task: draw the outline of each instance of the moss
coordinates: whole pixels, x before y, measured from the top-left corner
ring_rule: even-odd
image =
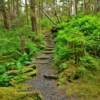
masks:
[[[26,75],[31,77],[36,76],[37,71],[35,70],[34,70],[31,72],[26,74]]]
[[[60,73],[59,80],[59,84],[63,84],[68,82],[72,82],[76,74],[77,66],[78,65],[76,65],[71,62],[66,62],[66,66],[68,66],[64,71]]]
[[[69,100],[74,98],[75,99],[76,97],[76,100],[100,100],[100,76],[99,78],[100,74],[100,70],[99,70],[94,73],[89,72],[88,70],[84,69],[86,67],[75,65],[76,64],[72,64],[72,62],[70,62],[68,63],[67,61],[67,66],[70,66],[62,72],[60,74],[59,78],[59,82],[58,82],[60,86],[60,87],[64,87],[66,89],[66,93],[69,98]],[[75,77],[78,73],[79,78],[77,79],[75,79]]]
[[[67,96],[71,99],[73,98],[77,98],[77,100],[100,100],[100,79],[99,75],[100,77],[100,72],[98,71],[95,76],[91,77],[92,78],[88,77],[81,77],[81,78],[77,80],[73,80],[70,82],[66,80],[66,76],[64,76],[64,73],[61,74],[59,78],[59,80],[60,86],[66,88],[66,92]]]
[[[80,82],[76,82],[72,83],[67,86],[67,94],[70,98],[71,97],[75,96],[79,98],[78,100],[100,100],[100,94],[99,96],[100,92],[100,86],[96,84],[88,82],[89,81],[85,82],[81,81]]]
[[[28,88],[30,88],[30,86],[28,86],[25,84],[19,84],[21,85],[17,85],[14,87],[8,87],[0,88],[0,99],[3,100],[42,100],[42,98],[39,92],[32,91],[30,92],[29,93]]]

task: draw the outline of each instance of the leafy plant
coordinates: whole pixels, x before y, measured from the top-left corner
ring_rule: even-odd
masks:
[[[57,28],[57,32],[55,32],[55,47],[54,60],[56,65],[58,69],[58,71],[62,72],[62,73],[66,70],[68,65],[64,66],[63,65],[64,63],[72,61],[72,62],[74,61],[75,66],[77,66],[75,70],[76,70],[75,78],[76,77],[83,77],[84,75],[88,77],[88,74],[95,74],[93,73],[99,70],[98,58],[99,60],[100,55],[99,50],[100,52],[100,27],[99,29],[100,24],[98,20],[98,17],[94,16],[81,16],[79,17],[75,17],[68,21],[58,24]]]
[[[87,69],[93,72],[94,71],[98,70],[98,63],[95,58],[94,58],[91,56],[87,55],[85,56],[80,59],[81,64]]]
[[[6,72],[6,67],[2,65],[0,65],[0,74],[4,74],[2,73]]]

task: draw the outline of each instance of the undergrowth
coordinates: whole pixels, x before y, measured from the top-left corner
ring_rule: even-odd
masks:
[[[20,85],[16,85],[13,87],[0,87],[0,99],[3,100],[42,100],[42,97],[40,93],[38,92],[40,91],[27,91],[28,88],[31,88],[31,85],[30,87],[25,84],[18,84]]]
[[[100,48],[100,23],[97,16],[86,16],[82,17],[75,17],[65,22],[60,23],[57,27],[57,31],[58,32],[54,33],[55,39],[55,49],[54,58],[55,64],[59,74],[59,83],[61,86],[64,85],[68,84],[67,88],[67,95],[72,96],[72,98],[75,94],[75,97],[80,97],[82,96],[84,98],[77,98],[80,100],[84,100],[85,97],[86,99],[87,100],[91,100],[97,97],[98,98],[94,100],[99,100],[100,98],[99,94],[100,92],[99,88],[100,84],[98,82],[98,85],[94,84],[94,78],[95,80],[95,81],[100,82],[100,80],[96,77],[98,77],[97,71],[98,73],[100,70]],[[91,97],[92,99],[89,99]],[[88,96],[89,98],[87,98]],[[93,87],[95,88],[92,88]]]
[[[0,29],[0,86],[6,87],[9,86],[13,86],[11,85],[16,84],[25,81],[25,79],[32,78],[30,77],[36,76],[37,70],[36,71],[36,67],[33,66],[29,67],[32,61],[32,60],[37,54],[38,53],[45,48],[45,44],[43,35],[37,35],[37,33],[31,31],[31,27],[29,26],[24,26],[24,27],[13,29],[9,30],[9,31],[4,29]],[[26,72],[24,71],[27,70]]]

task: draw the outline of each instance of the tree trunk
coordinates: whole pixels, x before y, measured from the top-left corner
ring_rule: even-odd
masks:
[[[10,24],[8,18],[8,16],[6,10],[5,4],[4,0],[0,0],[0,8],[3,18],[4,24],[4,26],[6,29],[10,29]]]
[[[100,10],[100,0],[97,0],[97,12],[99,12]]]
[[[89,14],[90,10],[90,7],[89,2],[90,4],[89,0],[83,0],[83,11],[85,15]]]
[[[20,14],[20,9],[19,5],[20,1],[19,3],[20,0],[16,0],[16,15],[19,16]]]
[[[28,10],[28,2],[29,1],[25,0],[25,8],[26,18],[27,24],[29,24],[28,13],[29,15]]]
[[[30,4],[31,12],[31,18],[32,30],[33,32],[37,32],[37,24],[36,20],[35,11],[36,10],[35,7],[36,6],[35,3],[36,5],[35,0],[30,0]]]
[[[77,14],[77,0],[72,0],[71,13],[72,16],[76,16]]]

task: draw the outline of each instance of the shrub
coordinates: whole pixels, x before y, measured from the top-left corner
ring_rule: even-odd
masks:
[[[79,66],[76,72],[76,73],[75,77],[79,77],[79,78],[84,76],[88,73],[87,69],[83,66]]]
[[[56,61],[63,60],[61,61],[66,60],[74,59],[76,64],[77,63],[79,62],[79,58],[84,55],[85,51],[85,47],[84,49],[85,45],[85,37],[79,32],[75,29],[73,30],[71,30],[67,33],[66,33],[63,31],[58,32],[58,34],[56,38],[56,42],[55,57],[55,58]],[[58,59],[60,60],[57,60]]]
[[[97,63],[96,59],[89,55],[87,55],[81,58],[80,59],[80,63],[87,69],[93,72],[94,71],[98,70],[98,61]]]
[[[67,60],[67,62],[74,61],[75,66],[77,66],[75,70],[76,70],[76,73],[74,77],[75,78],[86,76],[88,77],[90,75],[94,75],[94,72],[98,72],[96,71],[99,70],[98,58],[100,57],[100,27],[99,29],[100,24],[98,20],[98,17],[92,16],[83,16],[81,17],[75,17],[68,21],[60,23],[57,27],[57,31],[55,33],[55,48],[54,59],[56,66],[57,64],[58,71],[64,72],[66,70],[67,66],[63,66],[63,65]]]
[[[6,73],[6,67],[2,65],[0,65],[0,75],[4,73],[5,71]]]
[[[29,88],[31,88],[31,86],[27,86],[26,84],[20,84],[18,85],[17,85],[13,87],[0,87],[0,99],[5,100],[42,100],[42,98],[41,94],[37,91],[30,91],[32,92],[28,91],[23,91],[26,90]]]
[[[8,76],[7,74],[4,74],[0,76],[0,86],[5,87],[7,87],[11,85],[10,82],[12,78],[12,76]]]
[[[58,69],[60,73],[61,72],[68,68],[69,67],[67,63],[62,63],[62,65],[61,63],[59,67],[58,65]]]
[[[44,28],[50,28],[51,26],[51,25],[50,21],[46,18],[45,18],[41,20],[40,23],[41,27]]]

